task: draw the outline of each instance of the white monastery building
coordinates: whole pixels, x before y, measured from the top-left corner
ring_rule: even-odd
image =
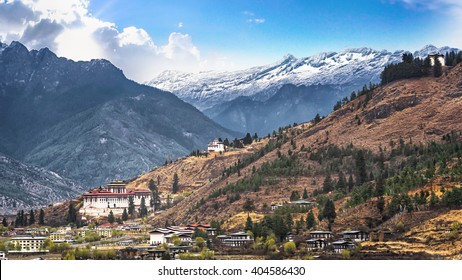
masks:
[[[445,62],[444,55],[442,54],[432,54],[430,55],[429,55],[431,67],[432,66],[436,65],[435,64],[435,60],[438,59],[441,65],[444,66],[445,66]]]
[[[209,142],[208,147],[208,152],[223,152],[225,151],[225,147],[223,143],[224,142],[219,141],[219,139],[214,139],[213,141]]]
[[[151,192],[147,190],[137,190],[127,191],[126,188],[127,182],[120,180],[116,180],[103,187],[98,188],[84,194],[83,197],[83,207],[78,211],[83,215],[93,215],[91,216],[103,215],[107,216],[111,210],[115,214],[122,214],[125,208],[128,212],[129,198],[132,197],[136,209],[140,207],[142,198],[145,198],[145,205],[149,208],[151,197]]]

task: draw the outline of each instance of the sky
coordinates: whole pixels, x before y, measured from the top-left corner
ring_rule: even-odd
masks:
[[[146,82],[165,70],[177,70],[186,72],[209,71],[229,71],[274,63],[289,53],[297,57],[304,57],[327,51],[339,51],[350,48],[369,47],[379,50],[385,49],[390,51],[401,50],[415,51],[429,44],[462,48],[462,0],[325,0],[321,1],[303,0],[272,1],[268,0],[152,0],[0,0],[0,41],[8,44],[14,40],[20,41],[30,49],[49,48],[59,55],[75,60],[89,60],[95,58],[105,58],[123,70],[126,76],[139,82]]]

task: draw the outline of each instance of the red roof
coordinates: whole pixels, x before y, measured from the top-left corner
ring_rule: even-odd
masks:
[[[84,194],[83,196],[92,197],[104,196],[107,197],[126,197],[130,195],[150,195],[150,193],[149,191],[141,190],[136,190],[125,193],[115,193],[105,190],[97,190],[95,191],[91,191]]]

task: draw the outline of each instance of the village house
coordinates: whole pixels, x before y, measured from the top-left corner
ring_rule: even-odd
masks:
[[[23,229],[23,234],[30,235],[48,235],[49,233],[48,228],[43,227],[41,228],[29,228]]]
[[[250,235],[244,232],[239,232],[231,234],[228,236],[216,236],[219,241],[223,246],[232,247],[243,247],[253,242],[253,241]]]
[[[274,211],[279,208],[283,206],[282,204],[278,203],[275,203],[271,204],[271,210]]]
[[[332,238],[332,232],[330,231],[326,231],[318,230],[316,231],[310,232],[309,235],[311,239],[322,239],[327,240],[331,238]]]
[[[20,245],[21,249],[20,252],[48,252],[47,250],[43,250],[43,246],[46,239],[46,237],[40,236],[24,236],[20,237],[13,237],[10,242],[16,246]]]
[[[164,243],[168,244],[172,244],[172,239],[174,235],[178,236],[182,242],[182,243],[189,244],[192,242],[192,236],[194,231],[185,227],[172,226],[172,227],[163,228],[159,228],[149,232],[150,238],[150,245],[159,245]]]
[[[343,240],[340,240],[332,242],[332,244],[334,252],[339,253],[340,253],[344,250],[350,250],[355,248],[356,246],[356,244],[350,241]]]
[[[136,208],[140,207],[142,199],[144,198],[146,207],[149,207],[151,198],[151,192],[147,190],[135,190],[127,191],[126,188],[127,182],[120,180],[116,180],[103,187],[88,192],[83,195],[83,205],[79,212],[83,215],[99,216],[100,215],[108,215],[110,211],[118,215],[122,214],[124,209],[128,209],[129,199],[131,197]]]
[[[111,224],[107,223],[108,224],[104,224],[97,227],[96,228],[95,230],[98,235],[104,238],[111,238],[112,236],[113,231],[113,227]]]
[[[313,239],[306,240],[307,248],[307,250],[311,251],[315,251],[322,250],[326,247],[327,243],[328,242],[324,239],[315,238]]]
[[[164,238],[167,244],[173,244],[173,237],[176,236],[180,239],[181,243],[181,244],[190,245],[192,242],[192,235],[191,233],[179,232],[177,233],[172,233],[165,236]]]
[[[348,231],[345,231],[342,233],[343,237],[345,240],[349,240],[357,242],[365,241],[369,240],[369,233],[366,232],[361,230],[352,230]]]
[[[296,234],[291,232],[290,234],[289,232],[285,238],[285,241],[288,242],[294,241],[295,239]]]
[[[169,246],[168,248],[170,252],[170,255],[172,259],[177,259],[179,254],[182,253],[188,253],[190,251],[191,247],[192,246],[185,245],[187,246]]]
[[[152,245],[159,245],[165,243],[166,243],[165,236],[171,233],[171,231],[167,229],[161,228],[159,228],[149,232],[150,238],[150,242],[148,242]]]
[[[208,146],[207,151],[210,152],[224,152],[225,150],[225,144],[224,146],[223,142],[219,141],[219,139],[215,139],[208,143]]]
[[[186,227],[186,229],[195,230],[200,230],[204,232],[210,237],[212,237],[216,235],[216,228],[213,228],[209,225],[211,224],[199,224],[195,223],[193,224],[188,224]]]
[[[162,197],[159,197],[160,202],[163,206],[164,205],[172,204],[174,200],[172,197],[168,196],[161,196]]]
[[[66,233],[62,232],[54,232],[50,234],[49,239],[54,242],[56,243],[57,242],[63,242],[65,241]]]
[[[297,200],[295,201],[291,201],[290,203],[291,205],[295,205],[302,209],[307,209],[315,205],[315,202],[310,201],[306,200]]]

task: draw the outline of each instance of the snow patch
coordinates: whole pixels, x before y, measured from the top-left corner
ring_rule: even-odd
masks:
[[[105,138],[100,138],[99,140],[100,144],[105,144],[108,140]]]

